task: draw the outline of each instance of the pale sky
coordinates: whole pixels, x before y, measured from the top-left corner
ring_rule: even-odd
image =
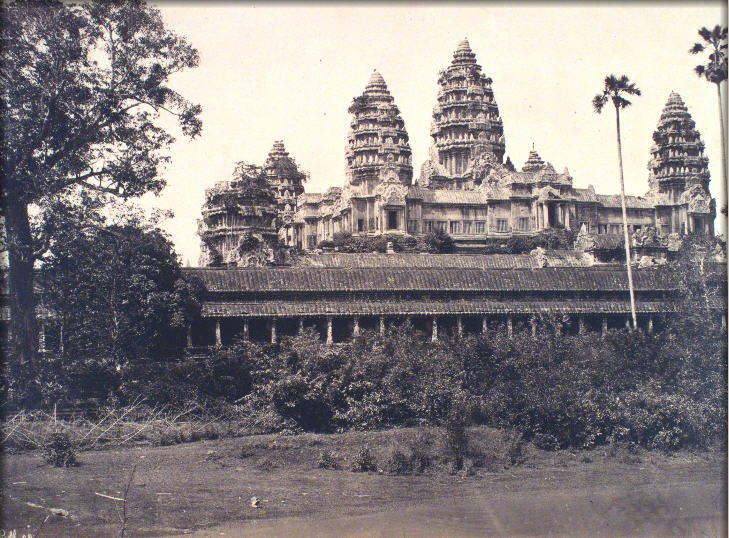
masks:
[[[348,106],[363,90],[374,68],[382,74],[401,111],[411,141],[415,178],[428,154],[431,113],[436,100],[438,71],[448,66],[459,41],[467,37],[485,74],[492,77],[494,94],[505,127],[506,153],[520,169],[533,143],[541,156],[561,172],[567,165],[577,187],[595,186],[597,193],[619,193],[614,113],[611,106],[599,116],[592,111],[591,101],[608,73],[627,74],[644,93],[621,116],[627,193],[641,195],[647,191],[647,165],[653,132],[671,90],[682,95],[704,140],[712,178],[711,189],[719,208],[726,198],[721,185],[720,131],[715,87],[694,75],[693,68],[701,59],[688,54],[701,26],[727,25],[724,3],[648,3],[635,5],[526,3],[522,4],[373,4],[363,7],[346,4],[213,4],[188,2],[159,4],[166,23],[200,50],[200,66],[176,76],[172,85],[190,100],[202,105],[203,135],[190,142],[172,127],[177,140],[170,150],[171,162],[164,171],[168,185],[159,197],[145,196],[144,205],[174,210],[175,217],[164,224],[184,263],[197,264],[200,243],[195,230],[206,187],[230,178],[235,162],[243,160],[262,165],[274,141],[281,138],[300,167],[312,174],[305,191],[316,192],[344,184],[344,151],[349,121]],[[723,216],[717,220],[717,231],[726,227]]]

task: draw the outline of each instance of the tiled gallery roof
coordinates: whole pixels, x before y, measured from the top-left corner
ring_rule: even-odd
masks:
[[[202,317],[287,317],[300,316],[391,315],[439,315],[456,314],[471,315],[494,314],[622,314],[630,312],[629,301],[516,301],[512,302],[472,300],[436,301],[408,300],[386,301],[352,301],[343,299],[328,301],[274,301],[252,302],[207,302],[203,304]],[[638,313],[665,313],[675,310],[675,304],[667,301],[638,302],[637,307]]]
[[[209,292],[352,292],[375,291],[604,291],[627,291],[627,280],[625,272],[620,268],[586,267],[549,267],[537,269],[464,269],[458,268],[378,267],[342,268],[316,267],[280,267],[274,268],[230,269],[185,269],[186,274],[200,278]],[[666,272],[647,268],[634,270],[635,285],[637,290],[674,290],[678,287],[670,281]]]

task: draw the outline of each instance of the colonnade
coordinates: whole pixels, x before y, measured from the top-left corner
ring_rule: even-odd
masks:
[[[389,324],[412,321],[415,329],[428,332],[432,341],[436,341],[445,334],[462,338],[467,332],[484,334],[496,330],[504,331],[509,338],[513,337],[517,328],[530,331],[532,336],[536,336],[540,325],[539,319],[527,314],[507,315],[450,315],[410,316],[404,315],[384,316],[333,316],[249,318],[236,318],[235,323],[240,322],[234,336],[246,341],[252,340],[277,343],[282,335],[301,334],[307,326],[315,326],[324,342],[331,344],[359,336],[363,329],[363,321],[367,321],[366,328],[384,335]],[[631,328],[630,314],[580,314],[562,317],[561,321],[552,324],[557,333],[585,334],[590,331],[605,335],[610,328]],[[222,346],[228,338],[224,338],[223,319],[218,318],[213,321],[213,345]],[[639,328],[649,333],[654,332],[656,320],[653,315],[639,315]],[[260,330],[262,323],[265,329],[253,332],[251,327],[252,320],[256,318]],[[192,331],[188,330],[187,345],[193,347]],[[233,320],[225,318],[229,326]]]

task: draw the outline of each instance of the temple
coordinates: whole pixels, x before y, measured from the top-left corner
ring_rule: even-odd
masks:
[[[597,193],[594,187],[576,188],[566,167],[560,173],[533,148],[519,170],[506,155],[504,129],[490,78],[484,75],[467,40],[459,43],[450,65],[438,75],[438,91],[432,118],[430,154],[417,179],[413,177],[412,154],[406,124],[382,75],[374,70],[361,95],[351,101],[343,182],[320,193],[303,192],[306,177],[278,140],[261,168],[239,163],[232,181],[218,183],[207,191],[199,233],[203,243],[202,268],[185,268],[185,274],[200,279],[205,289],[201,317],[189,328],[188,343],[191,348],[225,345],[238,339],[273,342],[312,326],[324,341],[334,343],[354,337],[366,330],[385,332],[388,327],[406,322],[435,339],[472,333],[538,331],[544,317],[556,320],[561,332],[607,331],[630,323],[630,305],[624,261],[621,196]],[[696,126],[679,95],[671,92],[653,137],[646,196],[626,196],[629,231],[632,237],[636,306],[639,327],[649,332],[681,308],[677,301],[683,283],[663,266],[680,245],[684,233],[713,234],[715,203],[709,193],[708,161]],[[436,230],[446,231],[456,243],[456,254],[392,253],[337,253],[321,249],[339,233],[368,237],[393,234],[417,238]],[[546,251],[539,248],[524,254],[478,254],[491,241],[538,234],[550,228],[579,231],[574,248]],[[278,257],[275,240],[299,255]],[[712,312],[726,321],[724,304],[711,305]],[[723,252],[715,252],[710,260],[726,262]]]
[[[289,244],[310,251],[325,241],[331,241],[337,232],[365,235],[397,233],[419,236],[437,228],[449,232],[461,251],[476,250],[492,241],[516,235],[531,235],[550,228],[585,230],[588,234],[613,236],[608,241],[619,242],[623,233],[620,195],[598,194],[593,186],[575,188],[567,167],[560,173],[533,148],[521,169],[517,171],[508,157],[504,162],[505,144],[502,121],[492,87],[492,80],[484,75],[466,39],[456,49],[451,64],[439,74],[436,106],[433,110],[429,159],[422,165],[419,178],[412,182],[411,152],[404,123],[382,76],[376,71],[360,97],[355,98],[349,110],[352,117],[346,152],[346,180],[342,187],[332,188],[323,194],[307,193],[299,198]],[[681,98],[672,92],[659,121],[650,163],[649,190],[645,196],[626,196],[629,233],[655,226],[661,235],[695,232],[712,234],[716,207],[708,192],[709,174],[700,136]]]

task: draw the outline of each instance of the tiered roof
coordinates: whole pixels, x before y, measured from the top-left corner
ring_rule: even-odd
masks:
[[[439,88],[436,105],[433,110],[433,120],[431,131],[434,146],[430,156],[436,162],[432,163],[438,173],[447,176],[462,175],[466,173],[471,160],[484,153],[492,154],[498,163],[502,163],[505,150],[503,131],[503,125],[491,86],[492,79],[483,74],[467,39],[463,39],[454,53],[451,65],[441,72],[438,80]]]
[[[410,185],[412,178],[411,150],[405,124],[381,74],[375,70],[362,95],[354,99],[349,109],[352,116],[346,151],[346,168],[349,184],[357,185],[366,180],[378,182],[388,178],[395,178],[405,185]]]
[[[300,170],[295,161],[286,150],[283,141],[274,141],[273,146],[267,157],[263,168],[264,172],[276,195],[278,202],[279,210],[283,212],[290,212],[294,210],[296,206],[296,198],[304,192],[303,182],[306,180],[306,174]]]
[[[704,154],[704,144],[687,107],[678,93],[672,91],[661,114],[656,131],[652,134],[655,143],[651,149],[651,158],[648,164],[650,190],[655,193],[670,193],[674,198],[679,194],[693,185],[700,185],[707,193],[709,180],[708,159]]]

